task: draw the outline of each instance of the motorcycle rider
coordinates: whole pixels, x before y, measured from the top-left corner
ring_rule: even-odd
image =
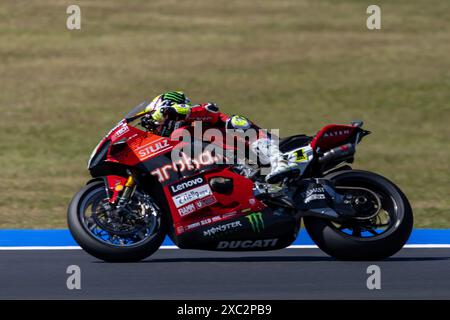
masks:
[[[157,132],[163,136],[169,136],[180,122],[190,123],[199,121],[211,127],[235,130],[260,129],[259,127],[245,117],[237,115],[229,116],[219,111],[219,107],[214,103],[206,103],[193,105],[188,97],[182,91],[169,91],[155,97],[149,105],[144,110],[149,113],[147,120],[158,126]],[[265,162],[269,162],[271,167],[271,171],[266,177],[266,182],[271,183],[277,183],[290,174],[294,173],[299,170],[294,166],[290,166],[288,162],[283,156],[278,147],[269,136],[250,141],[250,148]]]

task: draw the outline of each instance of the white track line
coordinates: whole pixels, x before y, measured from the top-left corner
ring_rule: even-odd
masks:
[[[402,248],[450,248],[450,244],[407,244]],[[306,249],[319,248],[315,245],[292,245],[286,248],[289,249],[294,249],[299,248]]]
[[[78,246],[12,246],[8,247],[0,247],[0,251],[13,251],[34,250],[78,250],[82,249]],[[423,249],[430,248],[450,248],[450,244],[408,244],[403,247],[406,248],[419,248]],[[315,245],[292,245],[286,248],[289,249],[316,249],[319,248]],[[173,246],[161,246],[160,249],[179,249],[178,247],[171,245]]]
[[[407,248],[450,248],[450,244],[408,244],[403,247]]]
[[[0,250],[7,251],[26,250],[79,250],[82,248],[78,246],[12,246],[10,247],[0,247]]]

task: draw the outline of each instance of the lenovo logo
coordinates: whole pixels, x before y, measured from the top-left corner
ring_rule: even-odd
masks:
[[[173,185],[170,187],[173,194],[174,194],[189,188],[205,183],[204,179],[201,177],[197,177],[197,178],[183,182]]]

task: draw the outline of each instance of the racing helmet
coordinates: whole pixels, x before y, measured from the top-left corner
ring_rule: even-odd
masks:
[[[168,92],[161,94],[154,98],[150,104],[146,107],[145,112],[153,111],[151,115],[152,119],[157,122],[161,122],[164,118],[164,113],[166,109],[172,109],[169,111],[175,112],[179,116],[186,116],[191,106],[191,100],[181,91],[168,91]]]

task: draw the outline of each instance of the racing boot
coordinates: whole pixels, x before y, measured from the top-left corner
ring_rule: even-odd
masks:
[[[265,179],[267,183],[274,184],[282,181],[284,178],[293,176],[300,173],[299,169],[289,164],[287,160],[279,153],[278,155],[272,155],[270,160],[271,166],[271,172],[267,175]]]
[[[256,140],[252,145],[252,148],[258,155],[263,163],[270,163],[271,169],[270,173],[265,178],[266,182],[270,184],[274,184],[280,182],[285,178],[300,173],[299,168],[294,165],[289,165],[289,163],[283,156],[277,145],[271,140],[266,138]]]

